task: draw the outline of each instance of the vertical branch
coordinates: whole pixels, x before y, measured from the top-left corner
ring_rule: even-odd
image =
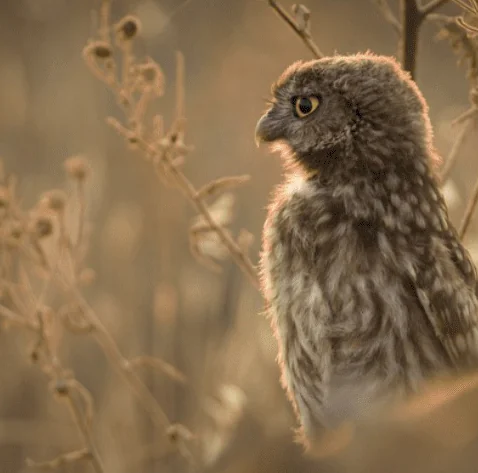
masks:
[[[412,79],[415,79],[416,63],[417,52],[419,32],[420,26],[423,18],[415,0],[401,0],[400,9],[402,28],[402,35],[400,43],[400,57],[402,66],[405,70],[410,72]]]
[[[103,0],[101,4],[100,11],[100,15],[99,22],[100,20],[99,31],[99,35],[102,41],[109,43],[110,41],[110,26],[111,0]]]
[[[437,9],[450,0],[433,0],[423,7],[418,6],[417,0],[400,0],[401,30],[402,34],[400,42],[400,57],[403,69],[411,73],[412,80],[416,77],[416,62],[419,38],[420,28],[424,20]]]

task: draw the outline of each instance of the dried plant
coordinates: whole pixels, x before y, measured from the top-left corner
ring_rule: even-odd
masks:
[[[93,270],[84,266],[88,245],[85,235],[85,185],[91,171],[87,161],[81,157],[72,157],[65,161],[65,169],[69,178],[73,180],[77,190],[78,212],[75,236],[66,226],[65,214],[69,211],[70,197],[62,190],[52,190],[43,194],[36,205],[28,211],[22,210],[15,193],[15,180],[8,176],[2,183],[2,214],[0,220],[0,242],[2,246],[0,314],[4,327],[14,326],[28,331],[34,342],[29,354],[31,361],[38,365],[48,378],[50,389],[57,400],[66,402],[85,445],[76,451],[63,454],[51,460],[39,462],[28,460],[30,466],[43,469],[57,468],[65,464],[80,461],[89,461],[96,472],[104,472],[92,429],[94,416],[93,399],[87,388],[76,379],[71,370],[63,368],[58,351],[64,330],[94,337],[115,369],[143,405],[157,426],[164,429],[165,437],[183,455],[191,460],[191,455],[186,444],[191,435],[171,435],[171,429],[187,432],[186,427],[173,425],[135,371],[142,366],[150,366],[176,381],[185,382],[184,376],[166,362],[152,357],[138,357],[131,360],[124,358],[114,340],[81,293],[81,287],[94,279]],[[46,305],[46,299],[56,300],[56,306]]]
[[[124,123],[113,117],[109,117],[108,121],[133,149],[139,150],[142,157],[151,164],[161,181],[177,188],[193,206],[199,214],[202,223],[200,232],[194,223],[190,233],[192,254],[202,263],[215,270],[221,269],[216,261],[229,254],[254,285],[258,286],[256,270],[248,255],[233,237],[227,227],[231,219],[220,221],[214,217],[214,213],[229,214],[228,208],[220,208],[223,202],[231,203],[231,197],[217,200],[212,206],[207,203],[207,198],[218,195],[229,189],[240,185],[247,181],[248,176],[220,178],[205,185],[198,190],[181,169],[187,156],[193,148],[185,143],[186,123],[184,116],[184,59],[181,53],[177,53],[176,96],[176,109],[175,118],[168,130],[164,130],[164,121],[161,115],[154,115],[148,124],[147,110],[153,100],[164,95],[164,77],[160,67],[151,57],[141,61],[134,56],[133,40],[141,28],[139,19],[130,15],[122,19],[113,27],[109,24],[110,12],[110,1],[104,1],[102,5],[100,26],[97,40],[90,40],[84,49],[83,56],[90,70],[111,89],[124,113],[125,119]],[[110,33],[113,28],[115,32],[116,44],[111,43]],[[119,61],[114,60],[117,52],[120,56]]]

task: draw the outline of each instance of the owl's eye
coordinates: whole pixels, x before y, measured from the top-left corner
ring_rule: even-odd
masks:
[[[293,101],[294,110],[295,114],[300,118],[304,117],[309,115],[316,110],[319,105],[319,98],[316,96],[300,96],[298,97],[294,97],[292,103]]]

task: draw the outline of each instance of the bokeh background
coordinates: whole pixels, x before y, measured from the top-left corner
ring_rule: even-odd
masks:
[[[96,273],[96,281],[84,294],[117,341],[125,357],[147,354],[163,358],[183,372],[189,382],[183,386],[162,375],[145,370],[144,379],[171,419],[194,430],[208,471],[235,472],[260,472],[327,471],[302,455],[302,448],[294,443],[295,418],[280,385],[275,359],[277,347],[264,314],[262,297],[232,263],[226,262],[219,276],[198,264],[189,253],[188,229],[195,212],[176,190],[164,186],[104,120],[109,115],[120,115],[109,90],[88,72],[80,53],[95,29],[99,0],[2,0],[0,15],[0,153],[7,171],[18,177],[18,192],[26,209],[46,190],[65,186],[63,159],[80,154],[90,161],[93,173],[87,185],[88,219],[92,229],[88,264]],[[270,192],[281,179],[280,160],[254,145],[253,132],[274,79],[293,61],[312,57],[292,31],[274,14],[265,0],[114,0],[114,21],[131,12],[142,21],[142,37],[136,41],[137,56],[149,55],[161,65],[166,77],[166,94],[156,105],[168,123],[174,111],[175,52],[183,51],[186,62],[186,89],[187,142],[195,146],[183,169],[197,186],[224,175],[251,174],[251,181],[236,192],[233,229],[247,228],[256,238],[250,252],[255,263],[260,249],[260,233]],[[25,457],[44,460],[82,445],[66,408],[51,396],[45,376],[28,359],[33,340],[14,330],[1,330],[0,339],[0,473],[26,472]],[[165,455],[154,446],[163,440],[90,337],[65,333],[61,346],[63,360],[95,398],[95,436],[108,472],[184,472],[184,464],[173,455]],[[449,122],[468,108],[468,82],[447,41],[436,41],[437,27],[432,21],[424,26],[419,44],[417,81],[428,101],[439,152],[446,157],[458,132]],[[325,53],[351,53],[368,50],[392,56],[397,50],[397,36],[373,2],[366,0],[324,0],[307,2],[312,14],[314,38]],[[478,134],[469,135],[445,190],[453,221],[458,225],[478,171],[478,162],[474,158]],[[478,227],[478,218],[467,235],[467,245],[473,253]],[[59,471],[85,472],[91,467],[83,463]],[[441,11],[456,15],[460,9],[450,3]],[[389,2],[396,12],[397,1]]]

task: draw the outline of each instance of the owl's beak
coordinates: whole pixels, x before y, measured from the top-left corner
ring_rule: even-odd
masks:
[[[259,147],[261,143],[274,141],[281,138],[281,132],[277,128],[276,122],[271,115],[271,110],[263,115],[257,123],[255,130],[255,142],[257,147]]]
[[[259,147],[262,142],[265,141],[264,138],[265,132],[264,134],[265,128],[265,121],[267,117],[267,113],[261,117],[257,123],[255,130],[255,141],[256,147]]]

